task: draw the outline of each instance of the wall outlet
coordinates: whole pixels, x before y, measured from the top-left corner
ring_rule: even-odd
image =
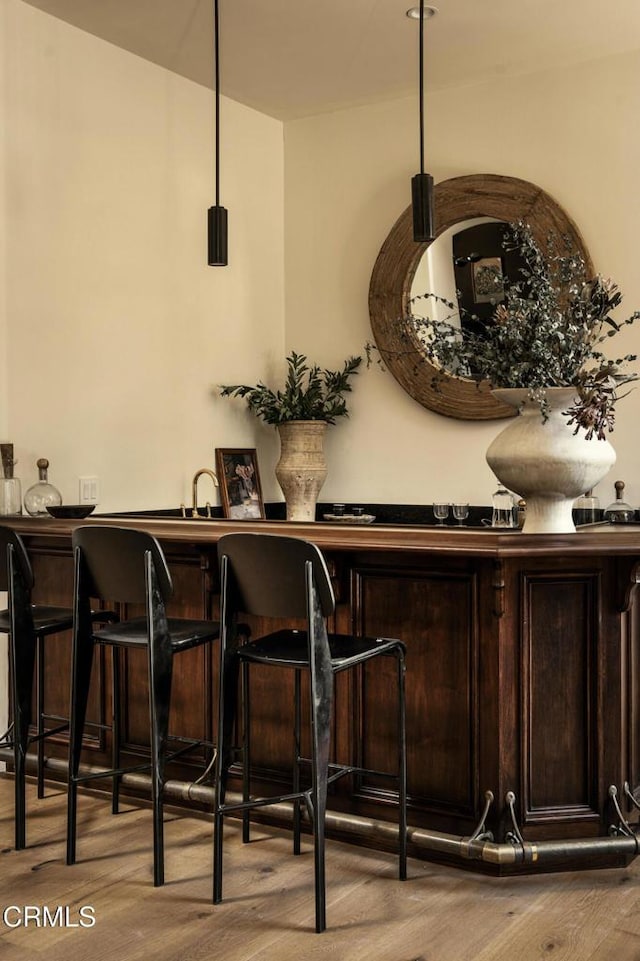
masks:
[[[99,504],[99,478],[96,476],[83,476],[79,478],[79,504]]]

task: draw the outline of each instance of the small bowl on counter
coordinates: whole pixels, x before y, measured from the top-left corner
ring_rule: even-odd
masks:
[[[83,504],[81,505],[48,505],[47,510],[50,515],[58,519],[83,519],[93,512],[95,508],[96,504]]]

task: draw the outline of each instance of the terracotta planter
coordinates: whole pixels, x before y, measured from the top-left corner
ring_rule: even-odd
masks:
[[[323,447],[327,424],[323,421],[291,421],[278,425],[281,447],[281,456],[275,470],[277,480],[284,494],[287,508],[287,521],[315,521],[316,502],[327,475],[327,470]]]
[[[574,434],[575,426],[569,426],[564,412],[574,401],[574,388],[553,387],[546,390],[550,410],[548,420],[543,420],[538,402],[529,399],[527,389],[498,389],[493,391],[497,398],[521,411],[494,440],[487,451],[486,459],[498,479],[510,490],[526,499],[525,533],[560,533],[575,532],[572,511],[574,500],[597,484],[615,463],[616,453],[608,440],[586,439],[583,429]]]

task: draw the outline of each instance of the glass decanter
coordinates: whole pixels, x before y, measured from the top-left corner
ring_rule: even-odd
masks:
[[[516,520],[514,516],[514,502],[511,493],[500,483],[497,489],[492,496],[492,522],[491,526],[495,528],[514,528],[516,525]]]
[[[24,505],[28,515],[37,516],[48,515],[47,506],[58,506],[62,504],[62,496],[55,486],[49,483],[48,478],[49,461],[45,458],[36,460],[40,479],[26,491],[24,498]]]
[[[614,523],[631,523],[635,518],[635,509],[623,500],[623,495],[625,486],[624,482],[619,480],[614,483],[616,494],[616,498],[614,502],[608,505],[605,509],[603,515],[604,520]]]

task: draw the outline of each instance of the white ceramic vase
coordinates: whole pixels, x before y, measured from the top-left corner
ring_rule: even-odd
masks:
[[[275,471],[278,482],[284,494],[287,512],[287,521],[315,521],[315,515],[317,499],[327,475],[327,469],[323,447],[327,424],[323,421],[291,421],[278,425],[281,447],[281,455]]]
[[[583,428],[575,434],[575,425],[570,426],[564,413],[575,399],[575,389],[570,387],[552,387],[545,390],[549,408],[548,419],[544,421],[538,402],[530,399],[528,389],[506,388],[493,390],[497,398],[519,410],[519,414],[494,440],[488,449],[486,459],[496,476],[506,487],[526,500],[526,517],[523,529],[524,533],[575,533],[572,510],[575,499],[594,487],[608,472],[617,458],[609,440],[587,439]]]

